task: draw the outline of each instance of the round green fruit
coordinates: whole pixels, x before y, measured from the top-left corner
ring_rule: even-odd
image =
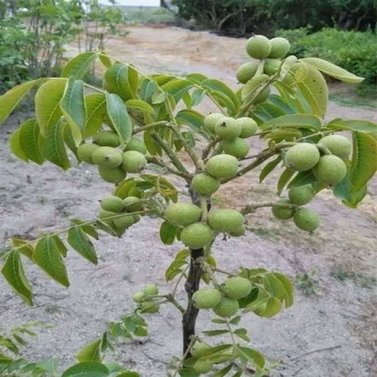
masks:
[[[141,210],[142,208],[142,201],[141,199],[134,196],[128,196],[130,197],[126,197],[123,201],[124,205],[124,209],[128,212],[136,212]]]
[[[318,227],[320,223],[320,219],[317,213],[314,211],[308,208],[299,208],[295,213],[293,217],[294,222],[295,224],[299,229],[311,232],[318,228]]]
[[[254,119],[246,117],[242,117],[237,119],[236,118],[236,122],[241,125],[241,132],[239,136],[239,137],[243,138],[247,138],[253,135],[257,132],[258,127],[257,124]]]
[[[321,157],[318,163],[313,170],[315,176],[319,182],[329,185],[333,186],[340,182],[346,176],[347,170],[346,164],[344,162],[341,158],[334,155],[326,155]]]
[[[118,149],[104,146],[105,147],[99,147],[95,150],[93,151],[92,158],[93,162],[101,167],[111,168],[115,168],[121,165],[122,163],[122,154]]]
[[[154,302],[148,301],[150,302],[143,302],[141,305],[141,312],[144,313],[151,313],[149,314],[157,313],[159,310],[159,305]]]
[[[209,372],[212,370],[213,366],[213,364],[206,360],[200,359],[196,361],[195,362],[192,367],[195,371],[196,372],[200,374],[204,374]]]
[[[190,351],[191,355],[195,357],[199,357],[209,350],[210,350],[210,346],[208,344],[198,341],[196,341]]]
[[[134,225],[137,220],[134,215],[129,214],[125,214],[123,215],[118,217],[113,220],[116,227],[123,230],[130,227],[130,226]]]
[[[123,162],[122,166],[125,171],[131,173],[135,173],[139,172],[146,166],[147,162],[145,156],[141,153],[137,151],[127,151],[123,153]]]
[[[289,148],[285,156],[285,165],[289,168],[299,171],[306,171],[312,169],[318,162],[320,158],[320,154],[318,149],[316,145],[309,143],[299,143]]]
[[[121,182],[125,179],[126,175],[126,174],[122,168],[118,167],[114,168],[110,168],[106,167],[100,165],[98,168],[99,173],[102,179],[108,182],[116,184]]]
[[[236,232],[241,228],[242,228],[245,220],[243,215],[239,211],[232,209],[214,209],[209,211],[208,216],[208,223],[212,229],[221,232],[229,233]]]
[[[101,206],[104,210],[113,212],[118,213],[123,211],[124,209],[124,203],[122,199],[116,196],[112,195],[104,198],[99,202]]]
[[[145,143],[140,139],[136,137],[131,137],[125,148],[125,151],[137,151],[143,154],[145,154],[147,153],[147,149]]]
[[[214,239],[214,235],[212,230],[208,225],[198,222],[187,226],[182,230],[181,235],[181,241],[188,247],[195,250],[200,249],[204,247]]]
[[[235,119],[228,117],[222,117],[216,124],[214,129],[217,136],[222,139],[232,140],[240,135],[242,129]]]
[[[201,219],[202,211],[200,208],[193,204],[189,203],[183,203],[177,202],[179,203],[174,203],[169,205],[166,209],[164,215],[165,219],[175,226],[186,226],[197,222]]]
[[[245,228],[242,224],[242,226],[231,232],[229,232],[230,235],[234,237],[236,237],[243,236],[245,233]]]
[[[133,294],[132,298],[134,302],[139,303],[143,302],[145,297],[144,296],[143,292],[137,292]]]
[[[222,297],[222,298],[219,304],[213,308],[213,310],[218,316],[223,317],[230,317],[234,315],[238,312],[239,308],[239,304],[237,300],[233,298],[226,297]]]
[[[224,115],[220,113],[211,113],[204,118],[204,127],[208,130],[213,133],[215,132],[215,127],[217,123],[220,119],[224,117]]]
[[[246,157],[249,152],[250,148],[248,142],[243,139],[239,137],[236,138],[232,140],[223,140],[221,143],[222,150],[227,154],[231,155],[239,159]]]
[[[192,297],[192,301],[196,308],[201,309],[209,309],[213,308],[219,304],[221,302],[222,298],[220,291],[214,288],[206,287],[208,288],[202,288],[198,290],[194,293]]]
[[[103,131],[98,133],[93,136],[93,143],[98,144],[96,145],[103,146],[116,147],[120,145],[120,141],[119,137],[115,132],[111,131]]]
[[[264,70],[264,73],[270,76],[271,76],[278,72],[279,69],[281,64],[281,60],[277,59],[266,59],[263,70]]]
[[[99,148],[97,145],[93,144],[81,144],[77,149],[77,157],[79,161],[82,161],[93,164],[94,163],[92,158],[93,152]]]
[[[244,84],[252,78],[256,73],[258,68],[258,64],[254,62],[248,62],[243,64],[238,68],[238,69],[236,73],[236,77],[239,82],[243,84]]]
[[[203,173],[197,173],[193,178],[191,183],[191,187],[194,191],[200,195],[205,196],[209,196],[211,195],[218,190],[220,186],[220,182],[215,178],[207,174]]]
[[[328,148],[332,154],[333,154],[343,159],[347,159],[349,156],[352,150],[352,143],[348,138],[341,135],[330,135],[321,139],[318,143],[319,146],[323,146]]]
[[[267,56],[270,58],[284,58],[287,54],[288,53],[290,48],[290,44],[288,40],[284,38],[281,37],[277,37],[270,40],[271,46],[271,50],[269,55]]]
[[[237,299],[237,300],[245,297],[249,295],[251,291],[252,287],[250,281],[247,279],[242,277],[236,276],[238,277],[231,277],[225,280],[224,284],[222,286],[222,290],[225,295],[229,298]]]
[[[104,210],[105,209],[100,209],[98,217],[102,220],[107,220],[111,219],[112,222],[112,218],[117,216],[118,214],[113,212]]]
[[[295,212],[295,208],[290,207],[286,206],[292,204],[288,199],[282,199],[275,203],[272,207],[272,212],[274,216],[278,219],[282,220],[286,220],[292,218]]]
[[[150,284],[146,286],[145,286],[142,292],[143,292],[144,296],[146,297],[151,296],[158,295],[159,291],[158,287],[154,284]]]
[[[205,165],[207,173],[212,176],[216,178],[232,178],[236,176],[238,171],[239,165],[237,158],[228,154],[221,154],[210,158]]]
[[[313,198],[315,194],[314,187],[310,184],[305,184],[307,185],[293,187],[289,189],[288,194],[289,199],[292,203],[300,206],[309,203]]]
[[[246,44],[246,50],[249,56],[255,59],[263,59],[270,55],[271,49],[271,43],[269,39],[264,36],[260,35],[256,35],[250,38],[249,38]]]

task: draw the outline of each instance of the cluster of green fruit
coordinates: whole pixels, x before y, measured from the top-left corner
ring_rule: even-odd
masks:
[[[158,299],[160,298],[156,297],[159,293],[158,287],[154,284],[150,284],[146,286],[141,290],[133,294],[133,301],[138,304],[138,308],[140,312],[145,313],[155,313],[159,311],[159,306]]]
[[[77,158],[81,161],[97,165],[100,176],[106,181],[112,183],[119,183],[123,181],[128,173],[135,173],[139,172],[146,166],[147,162],[145,155],[146,151],[145,145],[140,139],[133,137],[127,144],[123,150],[119,148],[121,144],[119,137],[114,131],[102,131],[93,136],[93,143],[84,143],[79,146],[77,152]]]
[[[104,198],[100,201],[101,209],[99,213],[99,219],[111,228],[116,234],[121,235],[131,226],[138,222],[140,219],[140,215],[134,213],[143,210],[143,204],[141,199],[133,196],[129,196],[123,199],[117,196],[111,195]]]
[[[200,249],[208,245],[214,240],[217,233],[224,233],[235,237],[243,235],[245,232],[244,224],[245,220],[243,215],[239,211],[231,209],[211,209],[208,214],[207,218],[202,221],[202,209],[193,204],[177,202],[169,205],[166,209],[163,216],[168,222],[180,230],[180,239],[185,245],[191,249]]]

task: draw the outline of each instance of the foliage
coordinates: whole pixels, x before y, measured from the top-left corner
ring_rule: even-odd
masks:
[[[366,195],[368,183],[377,171],[377,124],[363,120],[327,119],[328,89],[322,73],[348,83],[359,83],[361,78],[325,60],[287,56],[289,41],[258,36],[247,40],[247,52],[255,59],[248,63],[257,67],[241,75],[243,84],[235,90],[220,81],[195,72],[182,77],[170,74],[145,75],[132,65],[110,57],[103,52],[85,52],[69,60],[58,78],[40,78],[16,86],[0,97],[0,122],[4,122],[26,95],[35,88],[35,117],[26,120],[11,136],[10,148],[19,159],[41,165],[48,161],[65,170],[69,169],[74,161],[96,165],[100,178],[112,184],[112,193],[101,200],[97,218],[88,220],[72,219],[69,228],[45,234],[32,241],[12,237],[8,248],[0,254],[2,276],[26,303],[33,304],[33,291],[24,269],[25,262],[32,263],[63,287],[70,285],[65,260],[69,248],[93,264],[99,263],[94,241],[106,233],[120,238],[143,217],[160,218],[160,241],[167,245],[183,242],[165,273],[165,279],[175,285],[166,292],[160,292],[156,285],[150,284],[134,294],[135,309],[130,314],[111,324],[101,337],[86,345],[76,356],[78,363],[63,372],[63,377],[84,376],[135,377],[138,373],[106,363],[106,352],[115,346],[119,337],[132,338],[148,334],[144,316],[158,312],[162,304],[171,305],[182,315],[183,339],[183,355],[172,360],[167,376],[198,376],[214,370],[214,376],[241,376],[252,372],[257,376],[267,376],[271,366],[262,354],[251,347],[247,329],[240,327],[241,315],[254,315],[270,319],[293,304],[293,283],[283,273],[245,265],[238,271],[225,271],[217,262],[214,241],[245,234],[245,216],[264,207],[270,207],[274,216],[283,221],[292,221],[299,229],[312,232],[319,226],[320,216],[306,205],[321,191],[329,190],[346,205],[355,208]],[[272,202],[247,203],[242,209],[217,208],[211,196],[223,184],[239,178],[258,168],[261,182],[275,170],[278,174],[276,189],[279,198]],[[199,335],[195,333],[195,322],[200,309],[212,309],[214,329],[206,330]],[[103,66],[102,88],[91,86],[83,80],[95,60]],[[197,109],[204,99],[211,101],[219,113],[202,114]],[[249,156],[249,138],[260,138],[260,149]],[[169,181],[171,175],[181,182],[175,185]],[[187,300],[177,293],[185,288]],[[336,133],[348,133],[351,139]],[[270,87],[275,88],[277,94],[271,94]]]

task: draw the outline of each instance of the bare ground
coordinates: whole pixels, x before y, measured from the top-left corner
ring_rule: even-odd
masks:
[[[377,184],[376,179],[371,186],[367,197],[358,210],[348,209],[327,193],[321,195],[312,205],[321,214],[322,226],[313,236],[299,231],[293,225],[274,220],[266,209],[249,216],[250,233],[243,237],[215,243],[216,255],[221,266],[264,267],[281,271],[291,276],[316,269],[319,293],[308,296],[297,290],[295,305],[273,319],[262,319],[249,314],[242,323],[250,330],[252,345],[280,364],[272,375],[286,377],[371,377],[377,374],[377,302],[375,277],[377,273],[376,253],[377,247]],[[158,221],[145,219],[120,239],[104,236],[96,244],[102,261],[94,267],[72,253],[67,257],[72,287],[66,290],[56,285],[31,266],[26,269],[36,292],[35,307],[25,307],[0,280],[0,327],[7,328],[35,319],[55,325],[40,331],[40,336],[26,349],[26,355],[34,359],[57,358],[63,367],[72,363],[74,354],[80,347],[100,334],[105,328],[105,322],[117,319],[132,306],[131,295],[148,282],[160,283],[166,291],[170,287],[163,280],[163,272],[180,246],[162,247],[158,241]],[[10,154],[6,143],[18,120],[15,116],[2,129],[0,136],[0,246],[4,246],[9,236],[37,237],[42,232],[64,227],[70,217],[93,218],[98,210],[97,201],[111,191],[111,186],[97,180],[97,174],[92,167],[83,165],[64,173],[50,164],[41,167],[23,164]],[[235,84],[233,70],[247,58],[243,48],[243,40],[216,36],[205,32],[195,32],[174,28],[133,27],[128,38],[113,41],[107,46],[110,54],[133,63],[147,72],[166,71],[181,73],[197,71]],[[181,349],[180,318],[172,307],[163,307],[160,314],[150,316],[150,335],[141,345],[134,341],[122,348],[122,352],[114,357],[147,376],[161,377],[166,375],[165,366],[173,354],[178,355]],[[260,194],[273,198],[275,193],[268,185],[273,179],[262,185],[257,184],[257,174],[252,174],[229,187],[224,187],[217,198],[219,204],[235,206],[258,200]],[[370,110],[344,107],[331,102],[328,116],[377,120],[377,114]],[[202,313],[197,328],[203,330],[210,315]]]

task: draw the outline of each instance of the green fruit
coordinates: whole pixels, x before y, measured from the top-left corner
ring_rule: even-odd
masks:
[[[197,222],[201,219],[202,211],[200,208],[193,204],[187,203],[183,203],[177,202],[179,203],[174,203],[169,205],[165,211],[164,216],[167,221],[176,226],[186,226]]]
[[[290,44],[288,40],[284,38],[281,37],[277,37],[270,40],[271,46],[271,50],[269,55],[267,56],[270,58],[284,58],[287,54],[288,53],[290,48]]]
[[[231,140],[239,136],[241,132],[241,126],[237,123],[235,119],[228,117],[222,117],[216,124],[214,129],[215,133],[220,137],[218,138],[224,139]]]
[[[221,301],[222,297],[220,291],[214,288],[207,287],[198,290],[194,293],[192,297],[192,301],[195,307],[199,309],[209,309],[213,308],[218,305]]]
[[[347,172],[347,168],[346,165],[342,159],[334,155],[326,155],[321,157],[318,163],[313,170],[315,176],[319,182],[329,185],[333,186],[340,182],[345,176]]]
[[[99,148],[97,145],[93,144],[81,144],[77,149],[77,157],[79,161],[82,161],[93,164],[94,163],[92,158],[93,152]]]
[[[193,178],[191,184],[191,188],[197,193],[203,196],[209,196],[211,195],[218,190],[220,186],[220,182],[215,178],[207,174],[203,173],[197,173]]]
[[[254,62],[249,62],[242,64],[238,69],[236,73],[236,77],[239,82],[243,84],[247,84],[245,83],[250,80],[256,73],[258,68],[258,64]]]
[[[224,317],[230,317],[234,315],[238,312],[239,308],[239,304],[237,300],[232,298],[224,297],[223,296],[219,304],[213,308],[214,312],[219,316]]]
[[[191,355],[195,357],[199,357],[203,355],[206,351],[210,350],[210,348],[208,344],[198,341],[196,341],[190,351]]]
[[[318,227],[320,223],[320,219],[317,213],[314,211],[308,208],[299,208],[295,213],[293,217],[294,222],[296,226],[300,229],[311,232],[312,231],[313,231]]]
[[[245,233],[245,228],[242,224],[242,226],[236,229],[231,232],[229,232],[230,235],[234,237],[238,237],[244,235]]]
[[[207,173],[212,176],[216,178],[232,178],[236,176],[238,171],[239,163],[237,159],[233,156],[226,154],[221,154],[210,158],[205,165]]]
[[[122,154],[118,149],[110,147],[98,147],[97,149],[93,151],[92,158],[94,163],[102,167],[111,168],[115,168],[121,165],[122,163]]]
[[[333,154],[343,159],[347,159],[349,156],[352,150],[352,143],[348,138],[341,135],[330,135],[321,139],[318,143],[319,146],[323,146],[328,148],[332,154]]]
[[[93,143],[98,144],[96,145],[103,146],[116,147],[120,145],[120,141],[119,137],[115,132],[111,131],[103,131],[98,133],[93,136]]]
[[[114,183],[114,184],[122,182],[125,178],[126,174],[122,168],[118,167],[110,169],[110,168],[102,166],[99,166],[98,169],[101,178],[107,182]]]
[[[264,36],[260,35],[256,35],[248,39],[248,40],[246,44],[246,50],[249,56],[255,59],[263,59],[267,57],[270,53],[271,51],[271,43],[269,39]]]
[[[211,228],[217,231],[226,233],[237,232],[243,225],[245,220],[243,215],[239,211],[232,209],[214,209],[209,211],[208,216],[208,222]]]
[[[264,73],[270,76],[271,76],[278,72],[279,69],[281,64],[281,60],[277,59],[266,59],[263,70],[264,70]]]
[[[193,224],[189,225],[182,230],[181,235],[181,241],[188,247],[195,250],[200,249],[204,247],[214,239],[214,235],[212,230],[208,225],[198,222]]]
[[[203,374],[211,371],[214,365],[206,360],[198,359],[200,360],[195,361],[195,362],[192,367],[195,371],[196,372],[200,374]]]
[[[139,303],[140,303],[144,301],[144,296],[143,292],[135,292],[137,293],[133,294],[132,298],[134,302]]]
[[[127,151],[123,153],[123,162],[122,166],[125,171],[131,173],[135,173],[139,172],[146,166],[147,162],[145,156],[141,153],[137,151]]]
[[[247,138],[253,135],[257,132],[258,127],[257,124],[254,119],[246,117],[242,117],[237,119],[236,118],[236,122],[241,125],[241,132],[239,136],[239,137],[243,138]]]
[[[284,220],[292,218],[295,212],[295,208],[286,206],[293,203],[291,203],[288,199],[282,199],[275,203],[272,207],[272,212],[275,217],[281,220]]]
[[[116,227],[123,230],[133,225],[134,225],[137,220],[134,215],[126,214],[122,215],[124,216],[120,216],[114,219],[113,221]]]
[[[140,139],[136,137],[132,137],[129,141],[126,146],[125,151],[137,151],[143,154],[147,154],[147,150],[144,142]]]
[[[142,200],[139,198],[132,196],[128,196],[130,197],[126,197],[123,201],[125,210],[128,212],[136,212],[141,210],[142,208]]]
[[[249,152],[250,148],[249,144],[243,139],[239,137],[236,138],[232,140],[224,140],[221,142],[221,146],[224,152],[237,158],[237,159],[241,159],[245,157],[246,157]]]
[[[231,277],[225,280],[224,284],[222,286],[222,290],[225,295],[230,298],[236,299],[240,299],[245,297],[249,295],[251,291],[252,287],[250,281],[247,279],[242,277],[236,276],[238,277]]]
[[[102,199],[100,203],[102,208],[107,211],[109,211],[117,213],[122,212],[124,209],[124,203],[122,199],[116,196],[111,195],[106,197]]]
[[[217,123],[220,119],[224,117],[224,115],[220,113],[211,113],[204,118],[204,127],[208,129],[211,133],[215,132],[215,127]]]
[[[117,216],[118,214],[113,212],[102,209],[100,209],[98,217],[102,220],[108,220],[110,217],[112,222],[112,218]]]
[[[146,286],[145,286],[142,292],[143,292],[144,296],[146,297],[151,296],[158,295],[159,291],[158,287],[154,284],[150,284]]]
[[[255,76],[242,88],[242,98],[245,99],[250,94],[260,90],[266,83],[270,78],[268,75],[264,74],[259,74]],[[255,97],[253,103],[259,103],[265,101],[268,97],[270,93],[270,88],[268,87],[267,86],[264,90]]]
[[[143,302],[141,305],[141,313],[152,313],[150,314],[157,313],[159,310],[159,305],[154,302]]]
[[[313,187],[311,184],[307,184],[302,186],[293,187],[289,189],[288,194],[289,199],[292,203],[300,206],[308,203],[313,199],[315,192]]]
[[[289,168],[299,171],[306,171],[312,169],[318,162],[320,158],[320,154],[318,149],[316,145],[309,143],[300,143],[290,147],[285,156],[285,165]]]

